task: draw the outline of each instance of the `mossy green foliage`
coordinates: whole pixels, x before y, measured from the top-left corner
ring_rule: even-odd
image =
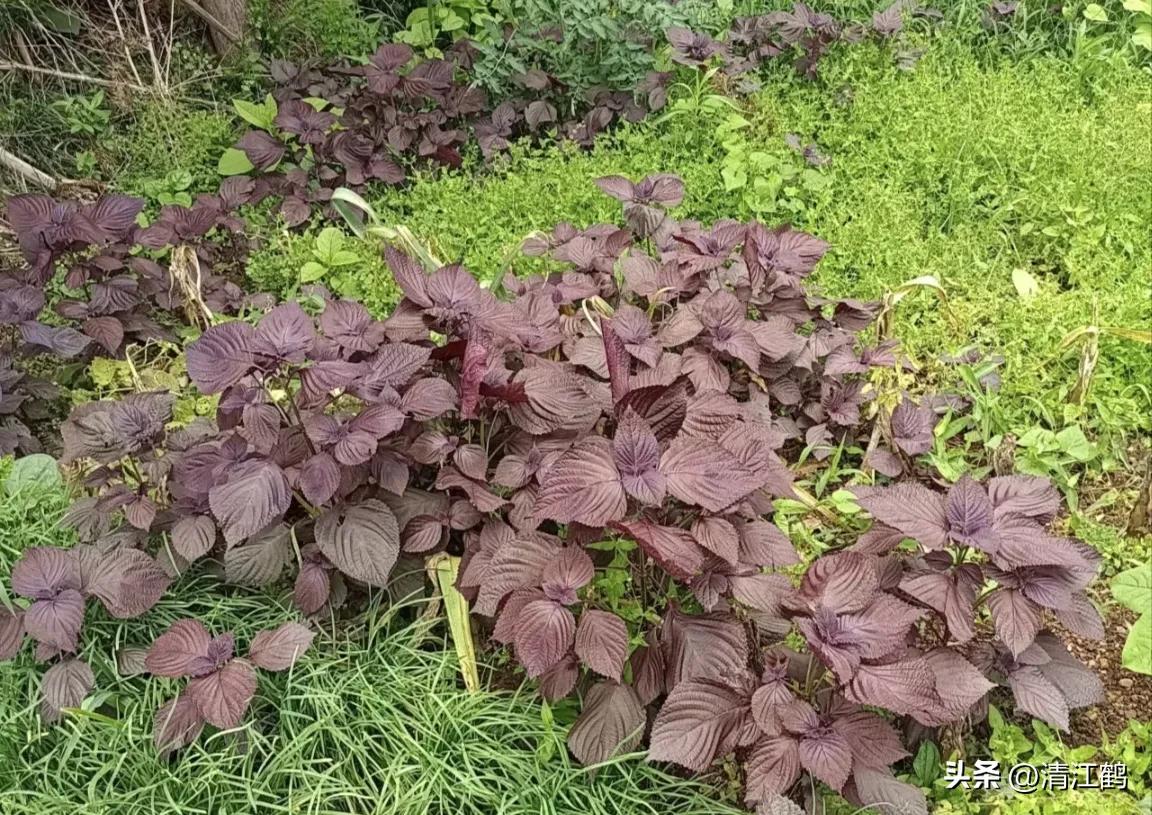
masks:
[[[1070,746],[1064,743],[1058,734],[1042,722],[1033,720],[1030,728],[1008,720],[995,708],[990,708],[989,719],[991,730],[987,754],[998,763],[1006,780],[1009,769],[1018,764],[1027,764],[1039,768],[1041,781],[1047,776],[1047,765],[1058,761],[1070,768],[1070,777],[1079,764],[1120,763],[1126,765],[1128,777],[1127,790],[1086,788],[1062,790],[1047,790],[1042,787],[1031,792],[1016,792],[1006,783],[996,790],[948,789],[942,772],[937,775],[932,785],[935,807],[932,812],[950,815],[1077,815],[1088,811],[1102,815],[1136,815],[1144,811],[1149,801],[1147,781],[1151,757],[1146,748],[1150,730],[1149,723],[1133,722],[1118,736],[1099,745]],[[970,769],[974,763],[970,756],[966,764]]]
[[[982,65],[969,51],[943,41],[934,44],[913,72],[899,71],[882,48],[858,47],[825,62],[820,84],[806,84],[781,74],[753,100],[752,126],[741,132],[756,148],[778,155],[787,132],[817,143],[832,162],[820,171],[828,183],[804,198],[802,208],[763,215],[766,220],[786,220],[833,242],[814,279],[832,296],[875,297],[918,275],[935,275],[949,292],[949,310],[925,293],[908,298],[899,306],[897,334],[920,359],[974,343],[1007,356],[1002,400],[1020,431],[1039,421],[1060,429],[1081,412],[1062,405],[1076,378],[1077,354],[1057,347],[1066,331],[1091,323],[1097,308],[1102,324],[1141,328],[1152,316],[1146,285],[1152,264],[1147,185],[1152,169],[1147,121],[1152,112],[1152,88],[1145,73],[1120,67],[1087,88],[1076,66],[1049,59]],[[508,266],[527,272],[533,264],[518,258],[518,244],[530,232],[567,219],[579,225],[616,218],[616,203],[598,193],[591,179],[614,172],[636,177],[659,170],[684,176],[689,195],[681,209],[705,220],[752,216],[742,194],[725,191],[720,172],[725,152],[716,135],[719,115],[680,116],[662,125],[636,127],[588,153],[567,149],[519,152],[484,175],[431,175],[376,202],[385,222],[405,223],[447,259],[462,259],[478,276],[496,280]],[[1085,412],[1085,426],[1150,430],[1152,362],[1144,347],[1108,336],[1101,340],[1101,362]],[[1039,283],[1039,293],[1024,300],[1011,283],[1014,269],[1026,269]]]
[[[958,755],[943,757],[936,742],[923,741],[911,762],[911,770],[906,780],[922,788],[930,800],[930,811],[936,815],[1075,815],[1090,812],[1100,815],[1141,815],[1152,800],[1148,792],[1148,772],[1152,765],[1152,756],[1147,749],[1152,723],[1135,721],[1113,738],[1102,738],[1102,744],[1071,746],[1043,722],[1033,720],[1030,726],[1007,719],[993,706],[987,719],[987,744],[977,745],[963,756],[964,772],[971,776],[977,760],[998,761],[1002,781],[997,788],[978,788],[972,783],[949,786],[946,761],[961,759]],[[1099,764],[1124,764],[1127,768],[1127,789],[1074,788],[1070,780],[1068,788],[1059,789],[1058,771],[1049,773],[1048,764],[1064,764],[1069,780],[1078,775],[1082,785],[1086,771],[1076,766],[1091,763],[1096,780]],[[1022,774],[1017,782],[1024,790],[1017,792],[1008,782],[1010,769],[1017,765],[1031,765],[1039,771],[1037,786],[1028,792],[1028,776]],[[855,815],[856,811],[847,801],[826,798],[828,815]],[[1051,775],[1055,787],[1047,790],[1042,784]]]
[[[51,104],[64,98],[59,95],[49,95],[15,74],[0,78],[0,129],[6,149],[17,154],[43,171],[68,176],[77,175],[74,155],[88,146],[91,140],[88,136],[69,132],[68,122]],[[0,184],[6,184],[8,171],[4,169],[5,176],[0,178]]]
[[[11,457],[0,458],[0,574],[7,576],[23,549],[34,546],[71,546],[76,540],[71,531],[58,527],[56,522],[68,507],[70,500],[63,488],[57,485],[40,486],[34,482],[18,486],[10,481],[14,463]],[[3,588],[7,589],[7,579]]]
[[[194,192],[214,190],[220,180],[215,169],[221,151],[235,140],[236,124],[224,106],[231,97],[253,95],[262,84],[265,70],[248,51],[224,61],[196,42],[177,41],[173,44],[170,71],[171,95],[145,93],[118,86],[104,88],[82,83],[48,82],[16,72],[0,78],[0,130],[7,148],[46,172],[68,179],[93,179],[110,183],[126,191],[144,193],[144,183],[161,179],[176,170],[191,174]]]
[[[214,191],[220,182],[216,167],[221,152],[232,144],[236,136],[236,124],[229,114],[212,109],[202,109],[158,101],[143,103],[133,114],[127,124],[102,142],[96,156],[103,176],[116,179],[116,186],[124,191],[144,195],[150,184],[166,178],[174,170],[182,170],[192,176],[188,189],[195,192]]]
[[[266,205],[253,208],[244,213],[245,220],[262,236],[262,243],[249,255],[246,270],[251,290],[273,292],[280,296],[288,296],[300,289],[302,272],[308,264],[317,262],[317,236],[323,231],[319,226],[300,232],[288,231]],[[370,241],[356,239],[348,234],[340,245],[341,250],[355,255],[356,261],[326,269],[314,282],[324,286],[338,295],[357,299],[376,315],[386,317],[401,295],[383,258],[382,248]]]
[[[1073,513],[1066,521],[1068,533],[1084,541],[1101,554],[1103,561],[1100,573],[1107,577],[1140,564],[1152,563],[1152,536],[1148,535],[1137,537],[1126,535],[1124,531],[1099,519],[1106,512],[1112,507],[1117,498],[1116,493],[1105,493],[1099,506],[1087,507],[1084,512]]]
[[[252,0],[249,4],[252,26],[260,53],[271,57],[308,62],[343,57],[366,57],[374,51],[382,37],[380,21],[385,15],[363,16],[356,0]]]

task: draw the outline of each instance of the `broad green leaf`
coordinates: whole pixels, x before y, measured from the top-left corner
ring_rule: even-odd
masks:
[[[1040,289],[1039,284],[1035,277],[1025,270],[1019,268],[1012,271],[1012,282],[1020,297],[1027,300],[1036,295]]]
[[[304,283],[314,282],[322,278],[327,273],[327,267],[320,263],[314,261],[310,261],[303,264],[300,271],[300,281]]]
[[[763,151],[752,151],[747,155],[747,160],[755,170],[766,171],[774,168],[775,161],[773,156]]]
[[[1056,435],[1051,431],[1045,428],[1033,427],[1017,438],[1017,446],[1034,449],[1043,452],[1051,451],[1058,448],[1058,443],[1056,439]]]
[[[254,169],[254,167],[243,151],[235,148],[227,148],[222,154],[218,163],[218,173],[225,176],[231,176],[245,174]]]
[[[166,176],[166,180],[170,187],[174,191],[181,191],[188,190],[194,182],[191,172],[182,168],[171,172]]]
[[[329,266],[336,267],[354,265],[360,261],[359,256],[354,252],[350,250],[346,250],[342,249],[335,252],[329,260]]]
[[[1152,0],[1124,0],[1123,6],[1126,10],[1147,15],[1152,16]]]
[[[263,128],[265,121],[263,109],[261,105],[244,100],[238,99],[233,99],[233,107],[241,118],[254,126]]]
[[[253,103],[240,99],[233,99],[233,105],[237,112],[245,121],[262,130],[271,131],[274,126],[274,121],[277,114],[277,103],[271,95],[267,95],[262,103]]]
[[[1118,602],[1139,613],[1147,613],[1152,611],[1152,560],[1139,566],[1124,571],[1116,575],[1111,582],[1112,595]]]
[[[1056,435],[1062,451],[1081,462],[1087,462],[1093,460],[1097,454],[1095,446],[1087,439],[1079,425],[1072,425],[1065,428]]]
[[[318,260],[328,266],[333,265],[332,259],[342,248],[344,240],[344,234],[336,227],[326,227],[320,232],[315,241],[315,248],[314,252]]]
[[[765,177],[758,177],[753,179],[752,186],[753,191],[763,199],[769,205],[775,203],[775,198],[782,185],[782,180],[778,174],[773,173]]]
[[[1091,3],[1084,8],[1083,15],[1087,20],[1095,22],[1106,22],[1108,18],[1107,12],[1099,4]]]
[[[751,126],[751,122],[746,118],[738,113],[730,113],[723,122],[723,126],[728,129],[743,129]]]
[[[47,454],[31,454],[18,459],[14,462],[5,482],[5,491],[9,496],[27,488],[51,488],[63,484],[56,460]]]
[[[732,191],[744,187],[748,181],[747,173],[739,166],[723,167],[721,173],[724,183],[726,191]]]
[[[1152,675],[1152,613],[1143,613],[1131,627],[1122,654],[1122,665],[1129,670],[1146,675]]]
[[[816,190],[820,190],[831,186],[831,179],[818,170],[810,168],[803,170],[801,177],[803,182],[809,189]]]
[[[940,753],[935,743],[926,740],[921,746],[916,755],[913,762],[913,769],[920,786],[927,787],[931,786],[939,775],[940,763]]]
[[[441,31],[449,32],[462,29],[467,26],[467,21],[449,8],[441,18],[440,25]]]
[[[1033,729],[1036,735],[1036,740],[1045,748],[1051,750],[1057,744],[1057,740],[1051,728],[1043,722],[1038,720],[1033,720]]]
[[[1135,30],[1131,39],[1134,44],[1146,50],[1152,51],[1152,21],[1141,21],[1136,23]]]
[[[182,191],[174,193],[161,193],[157,196],[157,202],[162,205],[178,205],[188,207],[192,207],[192,197],[190,193]]]
[[[833,492],[830,496],[830,501],[837,511],[843,514],[853,515],[861,513],[861,508],[857,502],[857,498],[851,491],[838,489]]]
[[[1097,755],[1099,748],[1092,744],[1088,744],[1073,749],[1067,753],[1068,757],[1068,763],[1076,765],[1088,762]]]

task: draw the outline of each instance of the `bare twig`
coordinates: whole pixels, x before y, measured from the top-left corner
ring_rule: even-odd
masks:
[[[1149,521],[1152,517],[1152,462],[1150,462],[1146,469],[1144,477],[1128,519],[1127,532],[1130,536],[1141,536],[1147,534],[1150,529]]]
[[[19,157],[0,147],[0,164],[10,169],[27,180],[39,186],[52,191],[58,187],[59,181],[52,176],[38,169]]]
[[[37,74],[51,76],[63,79],[109,87],[127,87],[140,92],[149,92],[148,88],[134,82],[118,81],[110,80],[83,74],[69,72],[26,64],[0,61],[0,71],[20,71]]]
[[[148,23],[144,0],[137,0],[137,5],[147,47],[153,71],[153,84],[164,96],[167,92],[166,83],[153,42],[151,29]]]
[[[875,468],[866,466],[870,457],[877,447],[880,440],[881,432],[881,424],[884,420],[883,413],[877,413],[870,438],[862,460],[867,468],[874,470]]]
[[[27,63],[32,63],[33,60],[23,33],[18,27],[14,31],[14,39],[17,50],[23,60]]]
[[[168,7],[167,38],[164,56],[164,69],[165,83],[170,89],[171,63],[174,49],[175,27],[175,6],[176,0],[169,0]]]
[[[108,0],[110,10],[120,39],[123,47],[126,60],[137,84],[143,86],[143,82],[131,54],[131,50],[123,27],[121,23],[119,11],[120,2],[112,0]]]
[[[239,44],[241,41],[240,35],[230,29],[209,11],[193,0],[182,0],[183,3],[213,29],[218,32],[233,44]]]
[[[185,309],[190,322],[194,325],[202,325],[206,328],[212,324],[213,313],[202,298],[202,279],[200,263],[194,250],[186,244],[181,244],[173,249],[169,270],[170,278],[170,296],[172,292],[172,287],[177,287],[185,305]]]

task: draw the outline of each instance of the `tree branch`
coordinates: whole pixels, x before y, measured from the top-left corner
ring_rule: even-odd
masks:
[[[60,182],[52,176],[38,169],[19,157],[0,147],[0,164],[10,169],[32,183],[51,191],[55,190]]]
[[[210,12],[194,0],[182,0],[183,3],[213,29],[219,33],[226,39],[233,44],[238,44],[242,41],[239,35],[231,30]]]
[[[88,75],[68,72],[26,64],[0,61],[0,71],[19,71],[56,77],[63,79],[99,85],[107,87],[127,87],[140,92],[148,92],[149,89],[134,82],[114,81]]]

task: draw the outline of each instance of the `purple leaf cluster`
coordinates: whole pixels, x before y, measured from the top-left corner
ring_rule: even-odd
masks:
[[[144,551],[108,541],[97,544],[84,544],[68,549],[49,547],[31,547],[24,550],[11,571],[12,593],[28,600],[26,607],[0,608],[0,660],[12,659],[20,650],[26,638],[35,642],[35,658],[40,662],[54,662],[43,676],[41,711],[47,721],[56,721],[62,707],[76,707],[94,685],[91,669],[75,655],[79,652],[87,600],[95,598],[110,616],[121,619],[138,617],[152,608],[169,586],[170,579],[158,562]]]
[[[251,178],[227,179],[217,195],[201,195],[192,206],[166,205],[151,224],[142,228],[136,223],[145,201],[122,195],[107,195],[86,206],[41,195],[21,195],[7,199],[8,217],[28,265],[17,273],[0,278],[0,321],[19,326],[26,342],[66,358],[82,354],[91,343],[113,355],[132,339],[172,339],[171,333],[152,312],[181,315],[187,305],[181,296],[183,276],[195,282],[197,296],[214,314],[236,309],[244,294],[227,276],[213,273],[216,266],[228,267],[236,258],[243,223],[232,214],[240,204],[258,201],[260,194]],[[63,269],[62,285],[81,296],[63,298],[52,304],[56,315],[78,327],[57,328],[36,321],[46,305],[44,287]],[[188,257],[176,258],[176,248],[191,249]]]
[[[861,335],[877,314],[876,304],[821,298],[806,283],[829,245],[791,227],[724,221],[707,226],[675,216],[685,191],[679,179],[662,173],[642,179],[601,178],[597,186],[620,203],[623,224],[563,225],[524,242],[541,273],[503,281],[501,296],[457,264],[429,270],[392,248],[386,258],[404,298],[384,321],[350,300],[326,300],[316,316],[289,302],[254,320],[215,324],[187,349],[187,372],[202,393],[220,395],[215,421],[170,430],[171,396],[147,393],[78,407],[63,427],[66,461],[85,462],[91,496],[78,500],[67,517],[84,541],[100,541],[101,551],[153,552],[170,575],[211,558],[229,583],[263,587],[290,575],[295,606],[307,616],[360,608],[369,588],[389,587],[397,560],[446,551],[463,555],[458,585],[492,641],[507,648],[550,700],[580,692],[584,706],[568,737],[571,752],[588,765],[649,740],[651,757],[699,770],[734,752],[744,768],[748,802],[766,805],[791,794],[808,774],[862,805],[898,801],[923,812],[923,797],[893,776],[891,765],[907,755],[898,734],[904,718],[932,727],[976,716],[994,683],[1011,688],[1019,708],[1066,728],[1068,710],[1094,701],[1100,685],[1043,626],[1047,614],[1078,635],[1100,634],[1100,619],[1084,593],[1098,562],[1089,548],[1046,531],[1060,503],[1048,482],[1031,478],[962,479],[945,493],[912,481],[859,490],[859,502],[875,521],[850,548],[815,559],[797,583],[776,571],[801,561],[786,533],[771,521],[775,498],[792,497],[792,462],[838,445],[864,447],[873,434],[867,379],[872,369],[898,364],[894,344],[869,345]],[[205,723],[236,727],[256,687],[251,667],[233,657],[232,641],[186,620],[153,647],[152,671],[193,678],[157,727],[160,747],[185,745]],[[902,463],[932,442],[932,408],[905,400],[880,429]],[[604,541],[631,542],[626,581],[645,613],[630,616],[605,598],[597,583],[610,567]],[[778,644],[791,631],[803,638],[810,653],[797,655]],[[72,584],[54,583],[31,599],[53,601]]]
[[[790,475],[775,450],[791,439],[853,435],[863,395],[857,374],[830,376],[824,368],[834,351],[857,348],[857,333],[822,315],[836,305],[805,296],[801,283],[827,247],[822,241],[789,229],[727,223],[710,228],[673,219],[665,207],[680,202],[683,186],[672,176],[602,179],[600,185],[622,201],[628,230],[603,223],[582,232],[562,226],[545,242],[558,270],[546,277],[507,281],[515,299],[499,299],[457,265],[427,273],[405,255],[389,249],[389,262],[405,297],[383,323],[352,301],[327,301],[317,319],[295,304],[278,305],[253,324],[236,320],[209,328],[188,350],[187,372],[203,393],[221,394],[215,425],[167,433],[172,398],[160,393],[79,406],[62,428],[65,461],[88,460],[98,465],[85,482],[99,495],[76,506],[71,519],[87,540],[112,531],[139,547],[159,533],[170,536],[173,572],[210,553],[222,559],[228,580],[254,586],[275,581],[291,559],[291,536],[302,546],[296,604],[310,615],[344,593],[344,581],[383,587],[401,551],[421,555],[455,542],[468,552],[467,575],[492,615],[513,589],[528,589],[489,563],[490,549],[512,530],[525,530],[538,557],[553,555],[561,539],[540,529],[560,524],[631,530],[652,557],[716,604],[720,585],[757,567],[796,560],[779,531],[756,518],[771,494],[788,494]],[[580,586],[558,580],[552,594],[569,599]],[[613,316],[590,316],[587,302],[603,303]],[[699,507],[694,513],[660,511],[676,502]],[[659,254],[646,252],[641,241],[653,241]]]
[[[982,25],[986,28],[994,30],[1003,27],[1013,19],[1019,9],[1019,3],[1011,0],[996,0],[985,7],[982,17]]]
[[[984,486],[965,476],[944,494],[913,482],[860,490],[860,502],[876,521],[851,548],[823,555],[810,564],[797,587],[781,575],[761,574],[745,601],[755,610],[751,628],[717,616],[689,617],[674,611],[661,625],[663,684],[649,680],[651,657],[633,661],[634,685],[668,692],[651,728],[649,757],[700,771],[732,751],[744,760],[747,802],[758,805],[788,794],[807,772],[860,806],[906,804],[909,811],[927,812],[922,793],[892,776],[891,765],[908,755],[895,726],[904,717],[928,728],[981,717],[986,694],[998,684],[1010,688],[1018,709],[1067,731],[1069,710],[1102,701],[1103,685],[1044,625],[1047,616],[1078,636],[1103,637],[1100,617],[1083,591],[1095,574],[1099,557],[1083,543],[1055,536],[1045,529],[1060,507],[1059,495],[1045,479],[1011,476],[993,478]],[[770,643],[794,628],[803,636],[809,653],[799,654]],[[685,641],[685,624],[703,627],[707,629]]]
[[[463,40],[451,48],[443,59],[425,59],[404,44],[384,43],[363,66],[334,65],[325,69],[303,68],[281,61],[273,65],[278,111],[272,132],[256,129],[246,132],[236,144],[255,168],[258,187],[283,199],[278,210],[290,227],[304,223],[316,207],[325,207],[336,187],[358,188],[369,182],[402,184],[412,168],[423,165],[459,167],[468,148],[477,147],[486,159],[502,152],[521,136],[543,137],[549,133],[586,145],[617,120],[637,121],[664,104],[663,90],[670,75],[652,73],[639,89],[591,89],[584,99],[570,99],[566,88],[557,78],[536,67],[516,77],[521,93],[498,102],[490,101],[473,77],[474,50]],[[320,110],[312,105],[316,99],[324,100]]]
[[[50,413],[49,405],[61,396],[60,389],[53,383],[37,377],[30,376],[20,369],[9,354],[0,353],[0,455],[8,455],[18,452],[24,454],[40,452],[42,445],[25,422],[48,419]]]
[[[155,713],[153,738],[157,751],[170,752],[196,741],[206,723],[221,729],[232,729],[240,726],[257,689],[258,677],[255,668],[280,672],[289,669],[311,645],[315,633],[304,625],[289,621],[275,629],[258,632],[251,640],[247,659],[235,657],[235,640],[231,633],[212,636],[199,620],[183,619],[175,622],[152,644],[144,659],[144,669],[154,676],[189,680],[177,697],[162,705]]]
[[[870,36],[882,39],[894,37],[903,30],[905,9],[915,5],[896,0],[891,5],[875,13],[868,22],[848,23],[838,20],[830,14],[816,11],[803,2],[795,2],[791,9],[774,11],[754,16],[738,18],[734,21],[723,43],[717,43],[713,53],[721,53],[725,69],[731,76],[741,76],[756,71],[762,64],[774,60],[789,60],[799,74],[811,78],[816,77],[820,60],[838,43],[856,43]],[[672,43],[676,60],[676,43]]]
[[[256,184],[249,178],[227,180],[216,196],[200,196],[192,207],[165,206],[151,225],[142,228],[136,223],[145,201],[121,195],[106,195],[87,206],[42,195],[18,195],[7,200],[7,215],[27,265],[17,271],[0,275],[0,325],[11,325],[22,342],[22,354],[49,354],[68,360],[100,354],[119,357],[129,343],[151,340],[174,341],[173,324],[201,323],[210,314],[232,312],[248,300],[229,275],[243,251],[242,223],[231,214],[239,204],[257,201]],[[25,422],[44,418],[45,404],[60,395],[54,386],[24,376],[11,357],[0,359],[0,451],[35,452],[38,444]],[[66,294],[51,303],[51,316],[45,319],[46,288],[59,274]]]
[[[339,63],[319,69],[276,60],[271,67],[278,110],[271,128],[248,130],[235,144],[252,165],[259,198],[270,193],[280,198],[279,213],[290,227],[304,224],[316,210],[325,208],[338,187],[357,189],[368,183],[402,184],[412,170],[421,166],[459,167],[470,148],[491,160],[520,138],[569,140],[587,148],[614,123],[639,121],[665,106],[673,72],[650,71],[635,87],[592,87],[578,94],[556,75],[535,66],[514,77],[516,89],[507,99],[489,99],[475,73],[476,48],[466,40],[459,40],[440,58],[423,58],[406,44],[385,43],[362,66]],[[814,77],[819,59],[838,41],[857,41],[870,33],[885,39],[901,32],[903,0],[899,0],[865,25],[845,25],[798,2],[791,10],[738,19],[723,42],[679,26],[664,31],[674,64],[700,69],[719,61],[732,76],[748,74],[769,58],[791,58],[800,72]]]
[[[956,401],[938,397],[925,397],[918,403],[904,394],[885,422],[881,423],[881,434],[879,443],[868,451],[864,461],[866,466],[890,478],[897,478],[915,471],[913,462],[916,457],[932,450],[936,442],[934,431],[937,421],[936,404],[942,402],[956,409],[965,407],[962,403],[952,404]]]
[[[1099,555],[1083,542],[1050,534],[1046,527],[1060,508],[1059,494],[1045,478],[1003,475],[982,485],[965,476],[942,495],[921,485],[909,483],[861,491],[860,503],[877,521],[855,549],[882,555],[903,537],[918,542],[922,554],[907,562],[898,586],[900,592],[943,618],[949,637],[958,643],[972,642],[977,634],[976,614],[986,608],[996,635],[991,645],[982,642],[972,658],[990,676],[1013,689],[1017,707],[1061,729],[1068,730],[1068,710],[1099,701],[1100,681],[1070,656],[1057,639],[1045,631],[1045,619],[1052,619],[1077,636],[1100,640],[1105,635],[1102,619],[1085,592],[1099,568]],[[996,586],[990,590],[983,588],[991,581]]]

